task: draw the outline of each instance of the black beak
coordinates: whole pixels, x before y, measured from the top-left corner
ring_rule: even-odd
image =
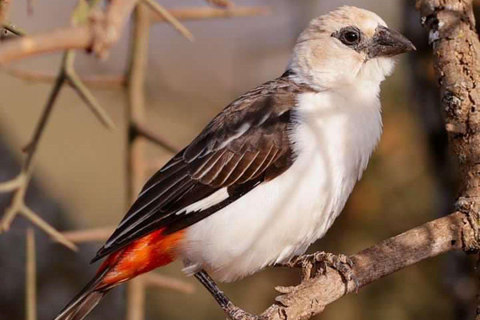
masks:
[[[378,26],[376,30],[372,40],[367,50],[369,58],[382,57],[390,57],[407,52],[416,50],[415,46],[413,45],[411,41],[398,32],[382,26]]]

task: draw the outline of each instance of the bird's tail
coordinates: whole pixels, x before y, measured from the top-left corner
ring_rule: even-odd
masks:
[[[88,283],[80,293],[71,300],[55,319],[56,320],[81,320],[85,318],[93,309],[100,301],[111,288],[98,288],[108,271],[107,269],[102,272],[97,274],[92,281]]]
[[[184,230],[164,236],[162,229],[151,233],[133,242],[127,246],[109,255],[107,259],[103,262],[93,280],[85,286],[85,288],[66,306],[55,320],[82,320],[100,301],[109,290],[130,279],[159,267],[166,265],[175,260],[177,244],[183,239]]]

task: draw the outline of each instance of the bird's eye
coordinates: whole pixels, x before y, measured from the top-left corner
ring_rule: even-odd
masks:
[[[359,43],[360,39],[360,35],[358,31],[354,30],[348,30],[346,31],[345,31],[340,39],[344,44],[349,46],[354,45]]]

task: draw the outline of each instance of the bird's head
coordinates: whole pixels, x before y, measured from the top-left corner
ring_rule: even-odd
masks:
[[[395,64],[393,56],[416,49],[409,40],[399,33],[388,28],[386,24],[379,16],[372,12],[354,7],[345,6],[313,20],[298,39],[294,49],[294,53],[289,67],[297,74],[301,81],[320,89],[335,89],[364,82],[378,84],[391,74]]]

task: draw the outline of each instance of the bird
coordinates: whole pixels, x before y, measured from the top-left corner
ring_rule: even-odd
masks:
[[[197,278],[209,291],[229,316],[235,320],[239,310],[217,286],[215,281],[226,282],[237,281],[268,266],[283,264],[302,257],[311,244],[324,236],[342,210],[357,181],[361,179],[382,132],[380,85],[394,70],[397,55],[415,50],[415,45],[398,32],[393,30],[376,14],[367,10],[349,6],[343,6],[312,20],[296,41],[284,74],[245,93],[228,105],[186,146],[149,179],[116,229],[91,262],[105,258],[93,279],[60,313],[54,320],[81,320],[94,308],[108,291],[139,275],[168,264],[177,259],[184,263],[184,272]]]

